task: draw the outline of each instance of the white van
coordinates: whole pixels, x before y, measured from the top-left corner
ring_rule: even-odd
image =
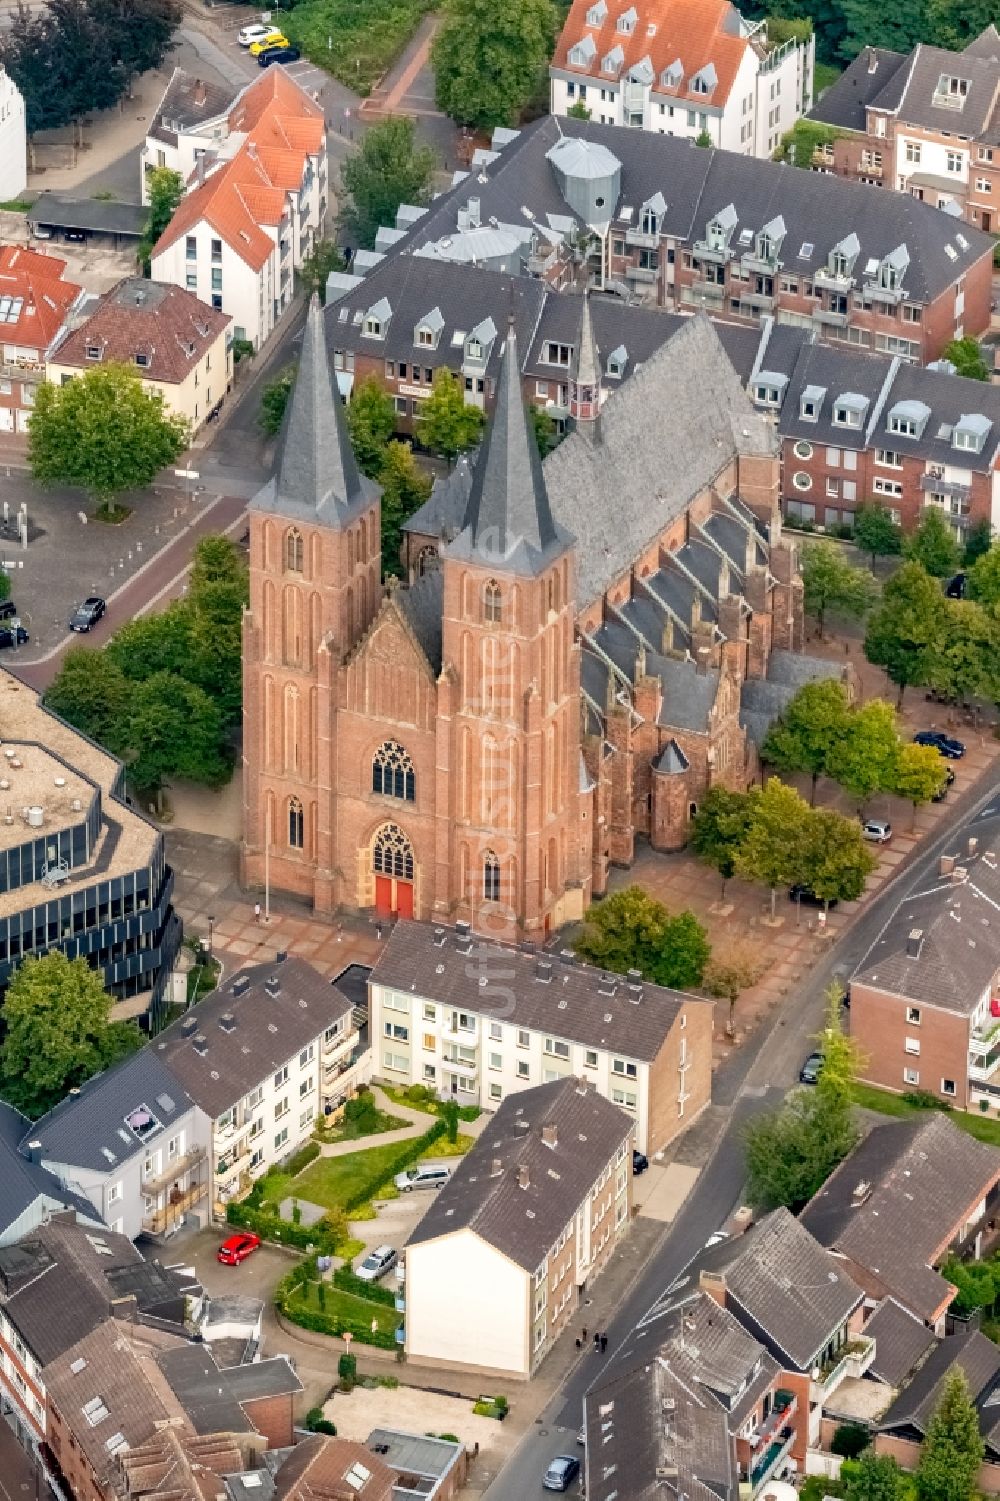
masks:
[[[450,1179],[451,1171],[446,1165],[417,1164],[395,1176],[394,1183],[399,1192],[408,1192],[414,1189],[435,1189],[444,1185]]]

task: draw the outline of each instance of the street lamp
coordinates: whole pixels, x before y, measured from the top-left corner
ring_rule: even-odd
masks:
[[[209,934],[208,943],[208,951],[210,959],[214,958],[213,944],[214,926],[215,919],[213,915],[209,914],[207,918]]]

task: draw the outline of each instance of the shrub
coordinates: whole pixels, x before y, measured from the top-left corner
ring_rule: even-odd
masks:
[[[378,1305],[363,1302],[336,1290],[328,1293],[328,1307],[323,1311],[304,1301],[301,1294],[307,1284],[315,1279],[317,1272],[316,1259],[313,1255],[290,1272],[277,1286],[274,1293],[275,1306],[289,1321],[305,1329],[337,1337],[349,1332],[358,1342],[384,1349],[397,1349],[394,1320],[392,1328],[371,1329],[372,1316],[378,1316]]]
[[[314,1141],[309,1141],[289,1157],[285,1162],[281,1170],[293,1177],[298,1175],[320,1155],[320,1145]]]
[[[831,1441],[831,1452],[847,1459],[855,1459],[870,1445],[871,1437],[867,1429],[862,1425],[851,1421],[838,1426]]]
[[[282,1219],[275,1208],[254,1203],[252,1195],[242,1202],[231,1202],[227,1207],[227,1223],[234,1227],[253,1231],[263,1239],[305,1250],[316,1248],[327,1254],[334,1254],[339,1246],[347,1239],[346,1221],[342,1215],[332,1212],[326,1215],[310,1227]]]
[[[951,1110],[951,1105],[928,1090],[922,1089],[917,1089],[910,1091],[904,1092],[901,1097],[904,1102],[918,1109],[936,1109],[946,1111]]]
[[[391,1289],[362,1280],[345,1265],[335,1270],[332,1283],[340,1290],[373,1302],[379,1302],[391,1307],[395,1307],[395,1294]]]
[[[342,1353],[339,1358],[338,1363],[338,1376],[342,1379],[356,1379],[357,1371],[357,1357],[349,1353]]]
[[[431,1092],[426,1085],[415,1083],[407,1087],[404,1093],[406,1099],[414,1103],[426,1101],[431,1097]]]
[[[323,1412],[321,1407],[313,1407],[308,1412],[305,1419],[305,1427],[311,1431],[316,1431],[315,1424],[323,1420]]]

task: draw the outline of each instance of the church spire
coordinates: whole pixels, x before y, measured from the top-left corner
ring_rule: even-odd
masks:
[[[601,368],[599,352],[593,332],[589,291],[584,291],[579,333],[570,372],[569,408],[571,416],[578,425],[595,423],[599,416],[601,403]]]
[[[313,295],[308,312],[299,364],[279,440],[276,473],[251,501],[252,507],[307,522],[318,523],[340,529],[373,503],[379,488],[358,472],[338,387],[330,365],[325,337],[323,313],[317,295]]]
[[[448,552],[523,573],[538,573],[572,542],[572,536],[553,521],[537,443],[523,400],[516,337],[512,324],[507,335],[497,385],[495,408],[475,469],[461,533],[450,546]]]

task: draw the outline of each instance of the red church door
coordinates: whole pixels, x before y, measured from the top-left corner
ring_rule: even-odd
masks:
[[[414,912],[414,860],[412,847],[408,839],[396,825],[388,824],[377,830],[372,847],[373,870],[375,881],[375,906],[378,917],[396,916],[412,919]]]
[[[401,880],[395,882],[396,912],[399,917],[406,918],[413,918],[413,886],[411,882]]]
[[[389,878],[382,876],[375,876],[375,902],[376,914],[381,917],[388,917],[392,912],[393,881]]]

